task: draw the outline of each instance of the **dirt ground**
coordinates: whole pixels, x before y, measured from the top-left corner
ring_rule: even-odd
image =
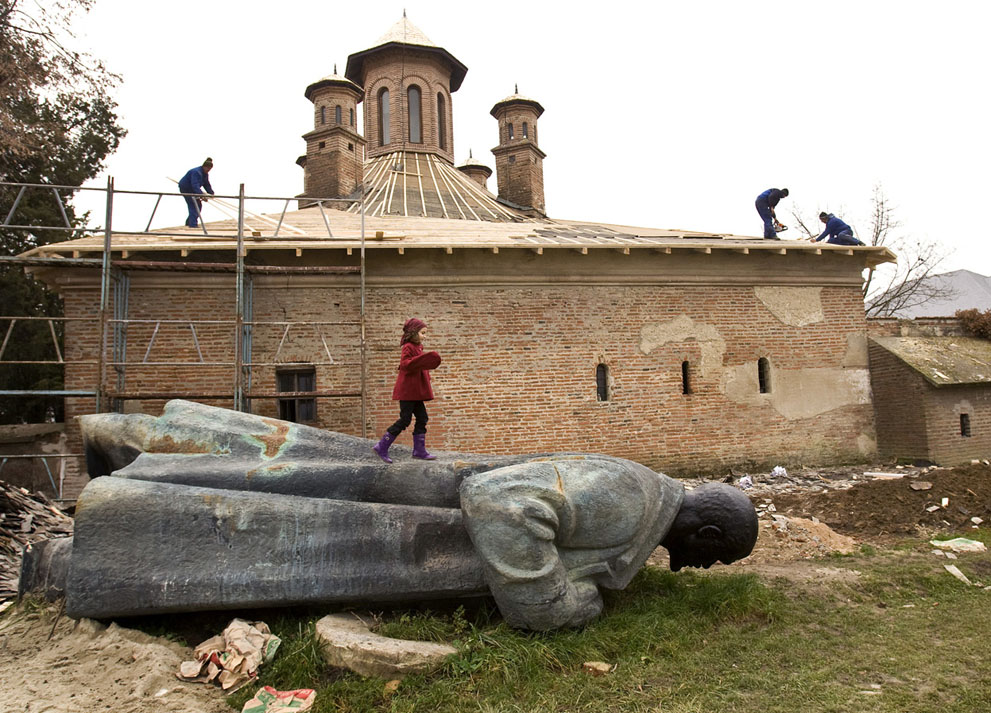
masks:
[[[747,491],[760,513],[759,539],[753,555],[732,568],[803,583],[858,577],[854,569],[832,566],[822,556],[855,549],[865,543],[883,548],[910,535],[928,539],[935,530],[955,531],[963,535],[972,531],[971,517],[983,518],[980,528],[991,526],[991,467],[982,464],[950,469],[886,469],[900,477],[875,479],[866,468],[851,468],[841,471],[805,471],[783,478],[762,474],[754,475],[755,486]],[[31,713],[216,713],[229,710],[220,691],[207,685],[181,682],[174,676],[181,661],[191,658],[191,651],[175,643],[111,624],[108,628],[87,620],[76,622],[58,615],[55,606],[44,609],[19,605],[0,618],[0,680],[5,683],[4,710]],[[651,558],[649,563],[666,567],[666,556],[661,548]]]

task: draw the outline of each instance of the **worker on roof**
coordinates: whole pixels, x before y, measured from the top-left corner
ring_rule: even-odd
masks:
[[[763,221],[764,227],[763,239],[779,239],[777,235],[776,225],[780,225],[777,220],[774,210],[780,199],[789,195],[789,190],[786,188],[781,189],[771,188],[760,194],[757,198],[755,204],[758,213]]]
[[[819,214],[819,220],[825,224],[825,228],[822,234],[816,238],[811,239],[812,243],[821,241],[828,235],[828,243],[853,246],[863,246],[865,243],[854,237],[852,228],[847,224],[833,214],[824,211]]]
[[[184,194],[202,194],[207,193],[214,196],[214,191],[209,181],[208,174],[213,166],[212,158],[208,157],[202,164],[187,171],[178,184],[180,192]],[[208,199],[189,195],[184,195],[188,210],[188,215],[185,225],[194,228],[198,227],[198,221],[201,214],[202,203]]]

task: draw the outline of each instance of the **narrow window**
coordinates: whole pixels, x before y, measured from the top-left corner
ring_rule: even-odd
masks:
[[[687,360],[682,362],[681,366],[682,384],[682,394],[691,394],[692,390],[690,380],[690,372],[689,363]]]
[[[510,155],[508,158],[509,163],[515,163],[516,157],[515,155]]]
[[[438,133],[439,143],[439,148],[443,150],[447,150],[447,137],[446,116],[445,99],[442,93],[437,93],[437,100]]]
[[[597,401],[609,401],[608,376],[608,366],[600,363],[596,368],[596,381]]]
[[[322,124],[326,124],[326,107],[321,105],[320,110],[320,123]]]
[[[512,123],[508,123],[507,126],[507,132],[508,140],[511,140],[510,141],[514,139],[514,126]]]
[[[324,141],[320,141],[318,145],[319,150],[320,149],[324,149],[325,147],[325,143]]]
[[[409,133],[409,141],[412,143],[422,143],[422,127],[421,94],[419,87],[415,86],[409,86],[408,93]]]
[[[771,389],[769,362],[767,358],[761,357],[758,361],[758,373],[759,389],[760,393],[770,393]]]
[[[522,126],[522,138],[528,138],[528,123],[523,121]]]
[[[297,422],[307,422],[314,421],[316,417],[316,403],[315,398],[300,395],[315,391],[315,367],[309,366],[302,366],[284,369],[278,369],[276,373],[277,391],[293,397],[278,399],[279,419]]]
[[[355,125],[355,112],[354,108],[350,108],[349,111],[350,122],[350,126],[354,127]]]
[[[335,124],[342,124],[342,107],[339,105],[335,105]]]
[[[390,143],[390,121],[389,98],[389,93],[388,89],[384,88],[380,90],[378,97],[378,108],[379,120],[378,124],[379,134],[379,145],[383,146]]]
[[[971,437],[970,414],[960,414],[960,435],[963,437]]]

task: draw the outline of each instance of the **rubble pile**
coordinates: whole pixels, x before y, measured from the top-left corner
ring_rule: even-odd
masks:
[[[26,545],[50,538],[71,536],[73,531],[73,519],[40,493],[32,493],[22,488],[0,481],[0,602],[12,599],[17,596],[19,574],[23,549]]]

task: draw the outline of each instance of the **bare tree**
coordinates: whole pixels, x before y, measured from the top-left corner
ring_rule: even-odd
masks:
[[[868,233],[857,231],[863,241],[872,246],[884,246],[895,252],[898,259],[896,264],[885,263],[865,270],[863,290],[867,315],[879,317],[892,316],[902,310],[910,309],[950,295],[951,290],[935,278],[946,254],[940,245],[934,241],[906,236],[900,233],[901,223],[895,218],[894,208],[879,184],[873,190]],[[811,239],[819,236],[818,220],[805,220],[796,210],[792,212],[798,229]]]

